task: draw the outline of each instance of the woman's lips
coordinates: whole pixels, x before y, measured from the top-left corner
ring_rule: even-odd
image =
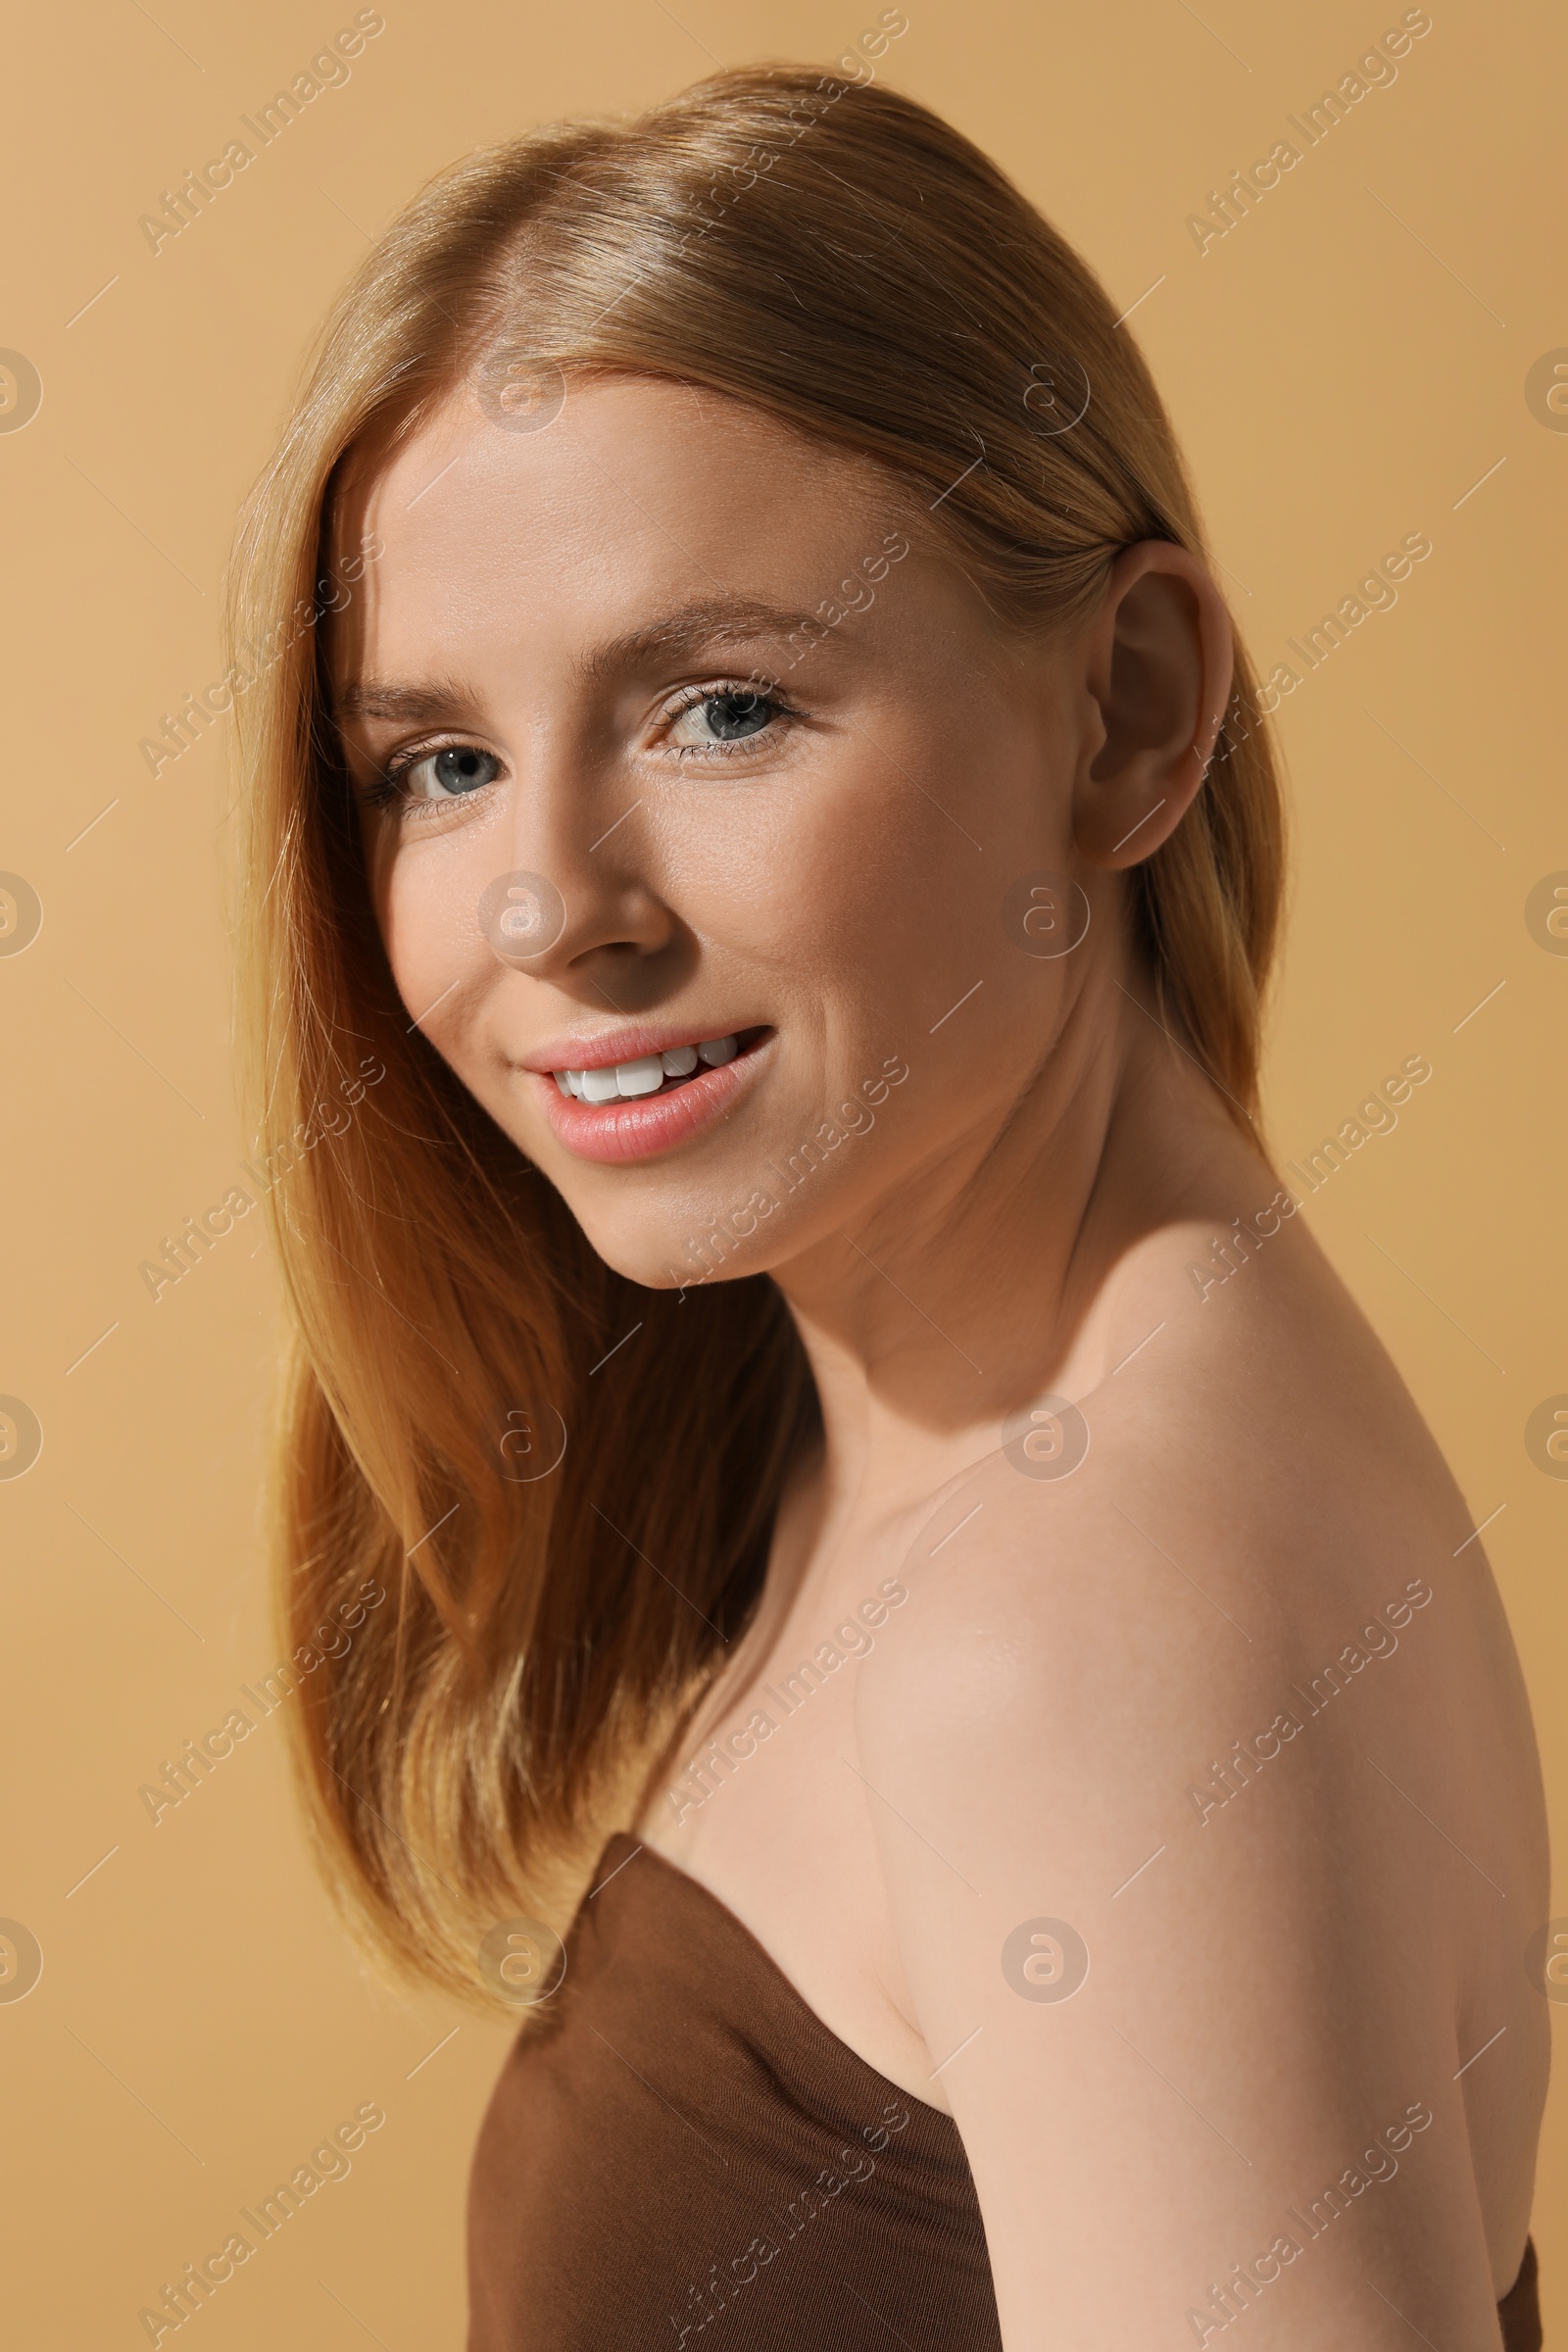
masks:
[[[558,1142],[576,1158],[602,1163],[627,1162],[649,1157],[692,1140],[726,1114],[754,1079],[775,1032],[767,1029],[751,1032],[734,1058],[718,1067],[706,1067],[656,1094],[595,1105],[562,1094],[552,1073],[529,1072],[528,1079],[538,1104]]]

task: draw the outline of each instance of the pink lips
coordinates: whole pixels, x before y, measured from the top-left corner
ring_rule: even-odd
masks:
[[[563,1148],[578,1158],[601,1163],[622,1163],[650,1157],[693,1139],[723,1117],[752,1079],[774,1033],[765,1030],[729,1062],[717,1068],[703,1068],[671,1089],[650,1097],[595,1105],[562,1095],[551,1072],[530,1071],[528,1082],[545,1119]]]

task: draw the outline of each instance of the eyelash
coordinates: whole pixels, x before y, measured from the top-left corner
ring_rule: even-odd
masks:
[[[792,720],[801,715],[797,707],[788,701],[775,686],[765,691],[757,682],[728,679],[706,683],[683,690],[681,698],[668,714],[664,724],[670,728],[689,711],[710,701],[750,696],[769,706],[774,715],[767,724],[770,730],[777,719]],[[762,734],[701,746],[664,747],[665,756],[683,760],[695,754],[703,758],[731,757],[762,742]]]
[[[392,761],[364,788],[363,798],[369,807],[384,809],[401,804],[406,817],[417,809],[434,809],[466,796],[453,796],[445,803],[436,799],[417,802],[409,800],[402,791],[403,779],[420,763],[445,750],[483,749],[464,736],[446,736],[411,747]],[[756,682],[722,679],[687,688],[662,722],[665,729],[673,727],[686,713],[705,703],[730,696],[754,695],[770,706],[773,713],[767,728],[772,729],[776,720],[791,720],[800,716],[800,710],[775,687],[764,693]],[[695,755],[704,759],[726,758],[745,753],[763,739],[760,735],[706,745],[662,746],[663,756],[681,762]]]
[[[363,789],[362,797],[367,806],[381,810],[403,801],[407,809],[415,805],[406,801],[401,788],[403,779],[421,760],[447,749],[479,747],[464,746],[462,738],[452,738],[422,745],[409,752],[372,777]]]

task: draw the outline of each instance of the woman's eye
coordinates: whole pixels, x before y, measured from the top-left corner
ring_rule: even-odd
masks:
[[[464,796],[494,782],[501,769],[501,762],[495,756],[470,746],[450,746],[418,758],[397,773],[396,780],[401,797],[414,802],[437,802]]]
[[[780,715],[781,705],[754,691],[729,690],[706,694],[682,710],[671,727],[669,741],[676,749],[702,749],[742,742],[760,733]]]

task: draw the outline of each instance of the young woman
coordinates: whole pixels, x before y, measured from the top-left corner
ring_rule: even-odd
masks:
[[[1470,1514],[1388,1357],[1323,1257],[1259,1138],[1257,1038],[1281,890],[1281,816],[1259,692],[1215,585],[1170,429],[1136,346],[1088,270],[965,139],[896,94],[783,67],[727,73],[629,125],[557,125],[443,173],[386,233],[344,297],[243,533],[237,568],[260,1117],[272,1130],[374,1075],[276,1196],[299,1348],[280,1458],[281,1590],[303,1664],[340,1624],[297,1718],[314,1816],[344,1899],[375,1944],[450,1989],[513,2004],[522,2028],[476,2148],[470,2209],[471,2347],[1114,2347],[1211,2342],[1245,2321],[1251,2346],[1538,2343],[1528,2224],[1547,2034],[1521,1959],[1546,1907],[1542,1794],[1522,1679]],[[1431,1072],[1416,1056],[1384,1081],[1393,1102]]]

